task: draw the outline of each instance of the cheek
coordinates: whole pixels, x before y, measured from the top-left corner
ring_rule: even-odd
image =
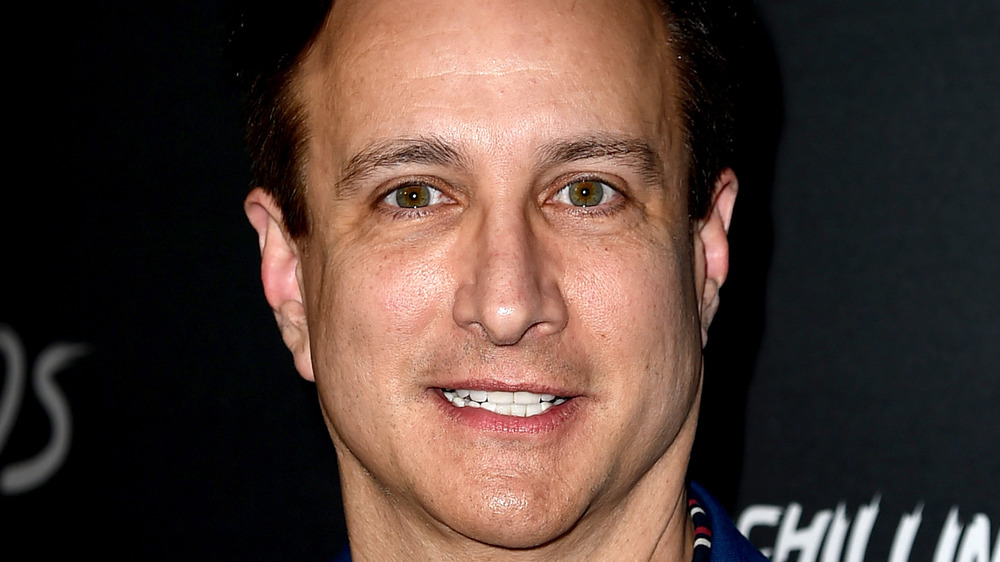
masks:
[[[315,274],[312,295],[316,296],[310,309],[311,344],[317,387],[334,439],[358,456],[389,455],[385,433],[403,432],[391,412],[406,411],[409,403],[418,398],[419,390],[411,374],[425,371],[427,341],[448,303],[443,290],[450,285],[439,260],[428,254],[420,259],[412,259],[412,253],[368,251],[341,255],[326,262]],[[377,400],[382,407],[373,409],[372,400]]]
[[[612,353],[619,349],[622,356],[615,360],[629,358],[634,362],[639,356],[662,357],[662,346],[680,342],[691,328],[689,324],[694,311],[687,253],[675,243],[630,240],[610,247],[593,249],[587,253],[590,259],[578,261],[566,287],[566,297],[580,322],[596,345]]]
[[[414,345],[428,336],[433,324],[447,312],[447,289],[450,285],[449,277],[441,259],[433,253],[414,248],[404,248],[391,251],[370,251],[348,255],[327,264],[324,269],[318,308],[326,317],[319,325],[327,332],[313,339],[320,348],[318,356],[333,363],[334,372],[342,372],[344,367],[367,376],[383,370],[389,362],[408,362]]]
[[[371,300],[383,309],[385,318],[390,320],[389,330],[413,334],[423,329],[441,314],[448,301],[444,289],[451,284],[447,282],[450,277],[438,261],[427,258],[416,260],[410,260],[393,256],[385,259],[375,276],[374,284],[375,292]]]

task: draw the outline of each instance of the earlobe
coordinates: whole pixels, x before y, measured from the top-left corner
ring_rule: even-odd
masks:
[[[708,214],[697,223],[696,261],[704,260],[697,266],[705,274],[701,286],[700,302],[702,341],[703,347],[707,342],[707,332],[719,304],[719,291],[728,274],[729,264],[729,255],[728,232],[738,189],[738,182],[734,172],[727,168],[720,175],[716,182],[713,194],[712,204]]]
[[[301,285],[301,268],[298,244],[289,237],[282,225],[281,211],[271,196],[261,188],[255,188],[247,197],[244,204],[246,215],[257,233],[261,256],[261,277],[266,300],[273,310],[284,342],[293,355],[296,367],[301,376],[310,381],[314,381],[305,309]]]

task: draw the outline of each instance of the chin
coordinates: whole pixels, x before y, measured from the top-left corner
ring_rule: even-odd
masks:
[[[524,550],[540,547],[555,541],[570,531],[584,512],[586,506],[575,507],[569,501],[561,505],[553,505],[553,498],[517,491],[508,489],[485,493],[473,503],[468,503],[462,513],[442,514],[440,519],[460,534],[474,541],[495,547]],[[467,501],[473,501],[473,497],[467,497]],[[454,523],[448,524],[450,518]]]

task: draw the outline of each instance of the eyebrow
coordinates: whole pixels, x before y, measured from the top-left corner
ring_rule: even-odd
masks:
[[[470,167],[467,158],[458,150],[444,140],[433,136],[420,136],[411,138],[400,138],[377,141],[367,146],[353,157],[345,167],[343,175],[338,183],[340,196],[347,197],[356,190],[360,181],[381,169],[407,164],[441,165],[466,169]]]
[[[418,136],[377,141],[369,145],[356,154],[347,164],[338,184],[339,197],[349,198],[359,187],[362,180],[382,169],[407,164],[440,165],[468,170],[472,167],[469,158],[460,150],[445,140],[435,136]],[[535,163],[536,170],[542,170],[557,165],[592,159],[609,159],[633,169],[648,183],[656,183],[662,180],[663,170],[662,159],[649,143],[637,138],[608,135],[598,135],[585,137],[555,140],[536,150]]]
[[[537,153],[537,161],[540,168],[590,159],[609,159],[633,169],[648,183],[656,183],[661,181],[663,176],[663,162],[658,152],[654,150],[651,144],[641,139],[628,137],[619,137],[608,135],[597,136],[556,141],[542,147]]]

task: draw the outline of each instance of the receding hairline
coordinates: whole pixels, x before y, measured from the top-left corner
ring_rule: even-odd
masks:
[[[631,22],[645,27],[644,39],[636,42],[634,33],[621,33],[623,60],[634,60],[639,78],[655,71],[662,98],[655,106],[658,114],[654,135],[662,137],[662,144],[653,142],[652,138],[595,130],[553,140],[538,148],[554,158],[557,150],[567,157],[575,151],[578,161],[587,150],[592,158],[599,154],[606,157],[631,158],[646,180],[652,176],[651,162],[661,165],[658,172],[665,183],[670,175],[670,186],[683,189],[686,183],[683,176],[689,164],[684,144],[684,115],[679,98],[682,94],[681,76],[674,60],[674,46],[671,42],[669,26],[658,0],[641,0],[632,3]],[[359,5],[348,0],[338,0],[332,6],[310,44],[300,52],[289,86],[305,116],[304,128],[310,136],[321,127],[310,115],[318,103],[335,103],[319,93],[331,85],[328,81],[339,72],[351,75],[349,67],[373,50],[367,44],[358,49],[352,36],[358,36],[359,24],[344,21],[351,13],[338,12],[337,7]],[[407,136],[370,139],[347,156],[343,172],[331,180],[338,183],[352,181],[374,165],[394,160],[417,159],[437,154],[442,162],[447,148],[459,146],[431,133],[415,130]],[[616,1],[609,1],[601,9],[620,14],[622,4]],[[593,23],[606,20],[597,12],[586,15]],[[457,156],[453,150],[448,158],[457,163]],[[663,153],[650,154],[656,145]],[[605,65],[612,72],[618,72],[617,67]],[[303,158],[301,164],[305,168],[308,159]],[[663,167],[666,162],[671,166],[669,170]],[[363,28],[371,29],[367,21]]]
[[[694,219],[703,215],[711,195],[713,183],[732,154],[731,140],[724,137],[731,127],[732,115],[720,115],[718,108],[726,105],[730,84],[717,71],[726,64],[724,59],[717,57],[718,41],[706,27],[705,12],[710,9],[697,2],[676,4],[665,0],[644,0],[640,3],[652,14],[659,15],[649,25],[657,29],[657,43],[660,48],[654,49],[659,67],[666,69],[671,82],[670,93],[664,100],[670,106],[664,113],[680,121],[679,132],[684,142],[675,153],[679,155],[677,184],[687,191],[689,215]],[[337,11],[336,7],[353,3],[343,0],[331,1],[321,23],[293,58],[294,62],[285,67],[282,94],[273,98],[286,104],[283,114],[301,118],[294,124],[299,132],[297,147],[301,148],[309,142],[312,134],[303,97],[303,65],[321,42]],[[309,160],[307,150],[286,151],[295,155],[285,168],[298,170],[296,174],[285,174],[285,178],[296,177],[303,181],[279,181],[275,192],[281,191],[290,195],[283,198],[288,204],[283,206],[302,217],[296,225],[288,225],[289,234],[295,237],[308,232],[308,214],[305,209],[305,194],[309,187],[306,183],[305,170]],[[700,74],[704,67],[716,73],[706,80]],[[671,126],[671,137],[678,128]],[[713,138],[705,139],[706,130]],[[715,137],[723,138],[723,142],[717,142]]]

